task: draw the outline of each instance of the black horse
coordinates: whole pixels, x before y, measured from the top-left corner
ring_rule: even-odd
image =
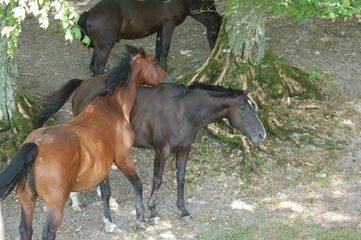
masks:
[[[176,153],[177,183],[177,205],[181,212],[181,216],[186,218],[190,216],[185,206],[184,197],[185,172],[189,151],[199,129],[222,118],[227,118],[232,126],[240,130],[248,136],[253,143],[258,144],[265,140],[266,132],[255,111],[253,104],[247,96],[248,91],[241,91],[203,84],[196,84],[188,86],[164,83],[155,87],[143,87],[139,88],[131,114],[131,122],[136,134],[134,147],[155,149],[153,184],[151,195],[148,204],[151,214],[149,223],[156,224],[159,220],[156,209],[156,201],[157,193],[161,185],[164,167],[170,153]],[[49,97],[49,102],[39,126],[43,124],[45,120],[56,112],[66,101],[74,90],[78,89],[74,95],[72,105],[74,115],[79,114],[89,103],[94,96],[104,88],[104,81],[91,79],[86,81],[74,80],[70,81],[51,97]],[[101,185],[101,192],[110,195],[110,188],[107,178]]]
[[[102,0],[88,11],[81,13],[78,24],[84,33],[90,36],[91,42],[89,46],[94,48],[92,59],[90,65],[90,70],[93,75],[98,75],[104,73],[105,68],[109,53],[115,42],[119,42],[122,39],[137,39],[146,37],[157,32],[156,43],[156,58],[162,67],[166,69],[166,64],[172,35],[175,27],[183,22],[187,16],[190,16],[204,25],[207,29],[207,38],[210,46],[212,50],[216,42],[222,19],[216,10],[214,0]]]

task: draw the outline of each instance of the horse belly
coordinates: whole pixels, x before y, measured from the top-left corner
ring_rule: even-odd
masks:
[[[128,40],[143,38],[147,37],[161,30],[161,24],[158,24],[153,21],[148,21],[144,20],[145,24],[136,24],[136,22],[126,21],[123,20],[119,31],[119,38],[124,39],[130,39]]]
[[[110,170],[111,166],[102,166],[96,165],[96,166],[84,170],[84,169],[80,172],[76,178],[71,191],[74,192],[78,192],[90,189],[95,187],[99,184],[107,177]]]

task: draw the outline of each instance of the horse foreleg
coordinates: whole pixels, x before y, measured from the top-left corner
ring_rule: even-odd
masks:
[[[181,212],[181,217],[184,219],[189,219],[190,217],[190,213],[186,210],[185,206],[184,195],[185,177],[185,174],[186,166],[190,149],[185,150],[177,153],[176,156],[177,177],[177,205]]]
[[[116,159],[115,163],[116,165],[121,171],[124,175],[131,183],[135,191],[136,205],[136,216],[137,220],[139,220],[143,222],[145,221],[144,216],[144,207],[142,189],[142,183],[138,175],[136,170],[134,161],[132,156],[130,152],[127,153],[126,156]]]
[[[167,58],[169,51],[172,35],[174,31],[175,27],[175,25],[173,22],[169,22],[162,26],[162,28],[160,36],[160,41],[161,47],[160,54],[159,63],[166,71],[167,69]]]
[[[22,240],[29,239],[33,238],[32,237],[33,231],[32,227],[34,211],[36,203],[37,195],[32,187],[30,187],[30,184],[26,183],[26,186],[23,188],[18,188],[18,195],[21,206],[21,219],[20,223],[19,230],[21,237]]]
[[[148,206],[151,213],[151,215],[149,219],[149,224],[155,225],[154,224],[159,224],[159,218],[156,209],[156,200],[159,188],[160,188],[164,171],[166,161],[170,153],[170,152],[169,148],[165,148],[161,149],[156,149],[155,152],[154,167],[153,180],[153,184],[151,194],[148,202]]]
[[[103,202],[104,212],[104,216],[103,220],[105,225],[105,228],[106,232],[113,232],[116,226],[113,222],[112,219],[110,211],[110,206],[109,202],[111,194],[111,190],[108,176],[106,179],[99,184],[102,198]]]

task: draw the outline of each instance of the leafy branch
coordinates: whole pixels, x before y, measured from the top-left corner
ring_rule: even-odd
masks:
[[[12,57],[16,52],[18,39],[21,32],[21,24],[27,15],[33,15],[38,19],[40,27],[46,29],[49,25],[49,13],[53,14],[54,19],[59,20],[64,31],[65,35],[65,39],[71,42],[75,39],[80,39],[81,35],[81,31],[76,24],[79,16],[69,4],[68,0],[0,0],[0,12],[1,36],[7,40],[8,53]]]

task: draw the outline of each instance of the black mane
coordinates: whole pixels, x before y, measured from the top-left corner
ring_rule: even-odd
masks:
[[[105,83],[105,87],[101,89],[96,93],[87,97],[86,105],[88,105],[94,98],[103,96],[108,95],[113,93],[118,85],[124,85],[126,89],[128,85],[130,80],[129,77],[131,69],[130,64],[130,63],[132,56],[130,53],[127,53],[122,59],[118,65],[118,66],[114,67],[111,71],[106,77]]]
[[[217,85],[213,85],[202,83],[195,83],[191,85],[185,87],[183,93],[178,96],[178,99],[180,99],[184,97],[190,93],[191,92],[197,90],[202,90],[209,91],[213,92],[217,94],[223,94],[232,97],[239,96],[244,94],[244,91],[242,90],[238,90],[230,88],[226,88],[222,86]]]
[[[129,77],[131,69],[130,64],[132,57],[130,53],[127,53],[122,59],[118,65],[114,68],[111,71],[107,76],[106,78],[106,82],[105,86],[109,93],[113,93],[118,85],[124,85],[126,89],[129,83]]]

